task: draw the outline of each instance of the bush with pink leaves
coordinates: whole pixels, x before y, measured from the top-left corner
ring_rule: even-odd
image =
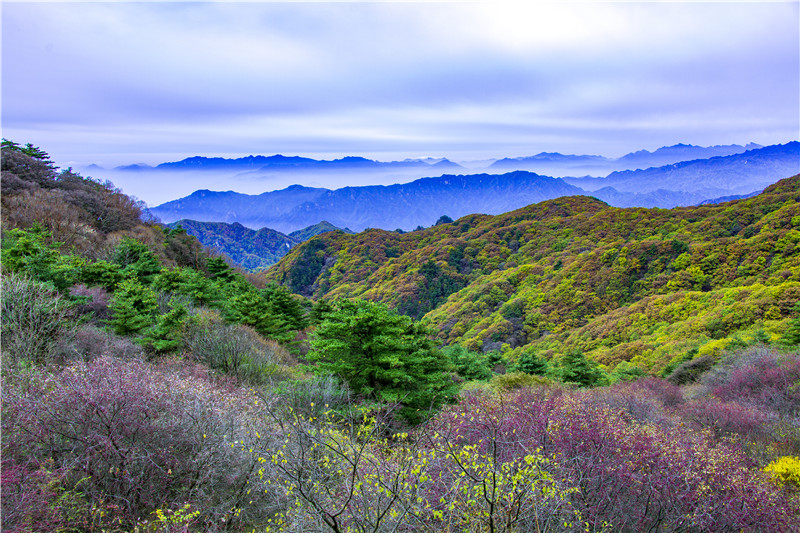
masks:
[[[263,496],[246,496],[248,475],[254,464],[251,456],[230,446],[231,442],[245,433],[242,421],[246,414],[248,399],[235,391],[223,391],[208,380],[171,368],[153,366],[140,361],[122,361],[105,357],[86,364],[78,364],[52,374],[36,373],[18,374],[7,379],[3,391],[3,448],[4,468],[38,470],[45,467],[57,473],[63,486],[76,491],[92,506],[114,505],[129,526],[159,509],[170,509],[190,502],[203,512],[200,520],[208,530],[253,517],[234,511],[251,500],[262,502]],[[252,512],[260,512],[257,507],[250,507]]]
[[[627,409],[605,402],[605,391],[564,392],[539,390],[499,397],[479,393],[444,411],[437,420],[453,441],[484,447],[497,443],[494,453],[505,461],[538,448],[553,461],[550,471],[567,485],[580,487],[571,502],[592,530],[599,530],[609,523],[614,531],[790,531],[794,526],[793,518],[800,509],[770,483],[739,449],[721,442],[707,432],[697,431],[681,423],[680,419],[666,412],[651,421],[641,421]]]

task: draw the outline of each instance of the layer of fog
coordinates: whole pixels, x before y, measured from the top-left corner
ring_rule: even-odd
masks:
[[[152,169],[136,171],[130,170],[88,168],[79,170],[83,175],[104,181],[108,180],[125,193],[141,200],[151,207],[173,200],[185,197],[198,190],[231,191],[252,195],[283,189],[295,184],[304,186],[331,189],[375,185],[389,185],[407,183],[424,177],[437,177],[445,174],[466,175],[486,173],[499,174],[510,172],[514,168],[490,168],[477,166],[472,168],[439,169],[433,168],[379,170],[371,169],[332,171],[304,171],[280,170],[243,172],[239,170],[172,170]],[[590,167],[541,165],[534,167],[520,164],[520,169],[552,177],[581,176],[605,176],[614,169],[607,165]]]

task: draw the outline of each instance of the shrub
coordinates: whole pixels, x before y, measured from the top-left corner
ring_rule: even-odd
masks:
[[[237,380],[258,384],[282,377],[284,372],[280,364],[288,361],[289,355],[278,343],[260,337],[253,329],[243,325],[226,325],[218,314],[204,311],[186,323],[183,335],[183,341],[191,357],[213,369],[233,377]]]
[[[457,406],[448,408],[436,420],[442,424],[437,430],[459,445],[476,444],[483,454],[493,442],[501,443],[494,448],[498,462],[520,457],[541,447],[541,455],[554,459],[547,469],[555,478],[580,489],[569,498],[591,531],[609,526],[615,531],[789,531],[799,508],[775,487],[770,487],[740,450],[678,423],[643,423],[605,402],[603,390],[568,391],[540,388],[499,396],[477,394],[468,396]]]
[[[97,323],[101,323],[111,318],[110,310],[108,305],[110,297],[109,293],[104,289],[100,287],[88,287],[85,285],[81,284],[70,287],[69,296],[78,303],[75,306],[75,312],[85,320],[91,321]]]
[[[51,375],[37,373],[14,376],[3,389],[3,457],[19,464],[31,464],[33,469],[49,464],[52,471],[62,472],[63,487],[77,487],[88,503],[102,507],[108,503],[118,506],[129,527],[158,509],[173,508],[187,501],[196,503],[207,531],[244,520],[246,512],[238,519],[233,511],[252,499],[267,508],[261,493],[246,495],[247,475],[255,463],[250,456],[230,444],[245,437],[246,395],[230,390],[224,396],[208,380],[166,367],[157,367],[138,361],[125,362],[110,358],[101,358],[87,364],[81,363]]]
[[[118,509],[114,504],[92,506],[80,491],[84,478],[75,483],[68,480],[68,472],[65,468],[49,469],[44,466],[37,467],[29,464],[19,464],[11,460],[3,459],[0,477],[0,488],[2,492],[2,505],[3,531],[11,533],[47,533],[55,531],[94,531],[115,530],[120,525]]]
[[[665,380],[653,377],[647,377],[631,382],[620,382],[606,389],[598,389],[592,392],[592,397],[636,421],[642,423],[651,423],[664,426],[675,425],[674,417],[669,413],[669,408],[677,406],[683,402],[681,389]]]
[[[549,379],[523,372],[512,372],[507,374],[495,375],[490,381],[490,385],[497,390],[504,390],[509,391],[524,388],[534,387],[545,384],[550,383]]]
[[[773,419],[768,412],[733,401],[721,401],[713,397],[707,397],[694,400],[684,405],[681,409],[681,414],[686,418],[713,432],[715,436],[720,437],[733,434],[749,439],[765,436],[769,430],[768,425]]]
[[[697,381],[703,373],[709,370],[714,364],[714,358],[708,354],[682,363],[666,377],[668,381],[676,385],[684,385]]]
[[[727,355],[702,381],[707,390],[722,400],[735,401],[765,408],[783,416],[795,417],[800,413],[800,354],[796,353],[783,354],[775,349],[761,346],[754,347]]]
[[[72,311],[70,303],[48,285],[16,274],[2,275],[0,288],[2,294],[0,319],[2,323],[2,363],[4,368],[13,368],[33,364],[40,365],[54,362],[58,354],[58,345],[71,337],[74,331],[74,325],[71,319]]]
[[[288,499],[273,531],[373,531],[377,532],[461,530],[492,531],[574,531],[575,515],[567,500],[573,491],[548,473],[549,461],[536,451],[520,456],[498,455],[492,446],[507,448],[507,441],[494,441],[495,434],[487,434],[481,443],[460,442],[447,432],[446,417],[412,434],[404,433],[387,437],[380,421],[366,411],[351,406],[344,418],[350,424],[341,424],[340,414],[329,411],[318,416],[303,415],[275,404],[269,411],[269,426],[276,429],[260,439],[257,455],[273,459],[261,477],[265,487],[279,486]],[[501,425],[502,418],[493,420]]]
[[[337,410],[346,409],[353,404],[351,395],[346,385],[333,375],[316,375],[311,378],[281,381],[274,389],[273,393],[281,398],[282,403],[299,413],[304,413],[308,416],[318,416],[329,410]]]
[[[76,329],[72,341],[69,345],[70,351],[80,360],[88,362],[103,356],[109,356],[121,359],[137,359],[144,356],[142,347],[129,338],[116,335],[109,331],[90,324],[84,324]]]
[[[764,471],[769,474],[776,483],[782,487],[788,485],[795,489],[800,489],[800,458],[796,457],[784,456],[772,462],[764,468]]]

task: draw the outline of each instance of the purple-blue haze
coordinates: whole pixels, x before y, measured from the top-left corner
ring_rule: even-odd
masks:
[[[800,138],[800,19],[799,2],[642,2],[360,3],[8,2],[2,3],[2,135],[6,138],[43,147],[61,166],[156,164],[196,155],[231,157],[277,153],[325,159],[355,155],[386,161],[429,156],[465,161],[524,156],[546,151],[617,157],[631,151],[683,143],[702,145],[783,143]],[[179,196],[178,187],[157,183],[120,185],[151,203]],[[351,184],[339,175],[335,184],[318,181],[305,184],[338,187]],[[285,185],[264,183],[250,188],[268,190]],[[221,182],[217,190],[242,188]]]

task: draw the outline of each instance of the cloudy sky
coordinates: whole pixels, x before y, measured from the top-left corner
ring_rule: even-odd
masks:
[[[107,167],[140,162],[154,164],[194,155],[236,156],[279,153],[323,158],[358,155],[385,160],[432,156],[457,160],[523,156],[545,151],[619,156],[634,150],[676,144],[783,143],[800,137],[800,31],[798,2],[358,2],[118,3],[104,2],[2,2],[2,135],[14,141],[42,146],[60,166],[94,163]]]

